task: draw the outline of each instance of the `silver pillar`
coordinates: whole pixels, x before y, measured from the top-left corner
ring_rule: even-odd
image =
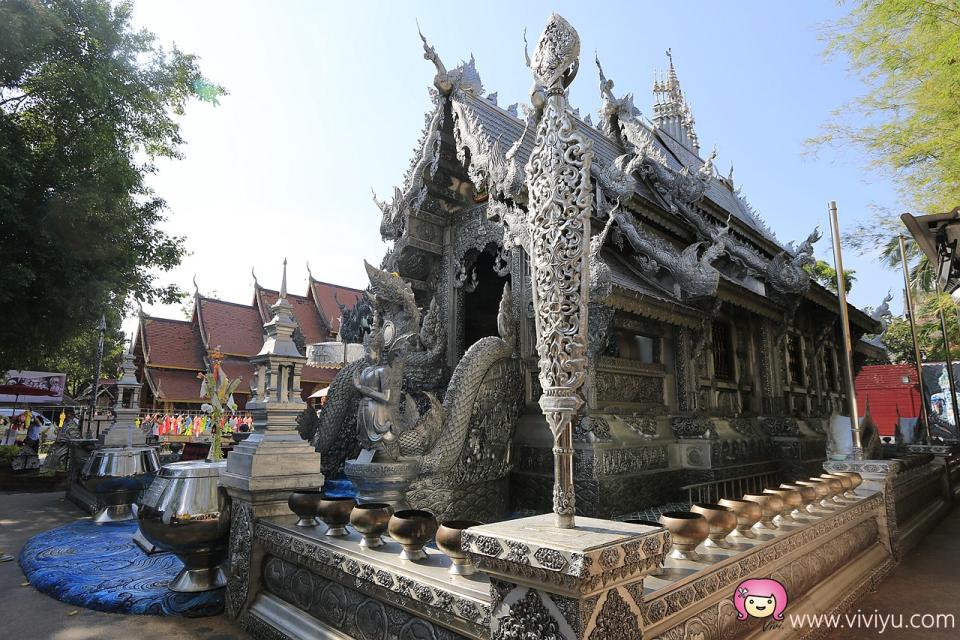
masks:
[[[539,378],[543,391],[540,404],[554,438],[555,480],[553,492],[553,505],[556,527],[572,529],[575,525],[572,426],[584,402],[580,391],[585,379],[589,273],[590,218],[592,206],[590,167],[593,153],[590,141],[579,132],[567,100],[566,89],[575,76],[578,68],[579,38],[574,28],[560,16],[552,14],[541,36],[529,65],[536,80],[531,101],[542,111],[537,128],[535,145],[527,165],[529,250],[532,263],[532,289],[539,359]]]
[[[898,239],[904,279],[906,311],[910,321],[911,333],[921,398],[921,414],[927,443],[931,443],[931,438],[927,398],[924,387],[922,367],[922,360],[917,336],[909,268],[906,256],[905,240],[901,234]]]
[[[863,449],[856,396],[853,366],[853,352],[848,309],[846,297],[846,289],[842,257],[841,238],[839,230],[837,207],[835,202],[831,201],[829,205],[830,220],[837,280],[837,289],[843,340],[843,355],[847,392],[848,410],[850,414],[853,446],[853,456],[855,460],[863,460]]]

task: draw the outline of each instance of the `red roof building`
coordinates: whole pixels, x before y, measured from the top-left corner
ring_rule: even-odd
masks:
[[[140,405],[147,409],[161,411],[198,409],[201,403],[199,375],[210,367],[209,354],[218,347],[225,357],[222,365],[227,376],[232,379],[239,377],[243,380],[235,395],[236,404],[243,408],[249,399],[253,373],[248,359],[260,351],[264,340],[263,325],[273,317],[269,307],[278,299],[278,291],[263,288],[255,282],[253,301],[249,305],[224,301],[195,293],[192,316],[189,321],[153,317],[141,312],[134,344],[134,354],[140,380],[144,385]],[[287,294],[305,345],[337,340],[341,313],[337,302],[351,308],[364,293],[360,290],[314,280],[311,275],[306,296]],[[305,366],[301,378],[302,396],[305,400],[318,389],[328,386],[339,369]]]
[[[871,414],[881,436],[894,436],[898,417],[916,417],[920,415],[921,407],[921,398],[916,369],[913,365],[898,364],[896,365],[877,365],[863,366],[856,378],[855,383],[859,414],[863,415],[868,402]]]

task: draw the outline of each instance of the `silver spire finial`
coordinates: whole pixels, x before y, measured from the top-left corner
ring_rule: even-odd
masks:
[[[285,299],[287,295],[287,260],[288,259],[284,258],[283,263],[283,271],[281,284],[281,288],[279,294],[279,299]]]

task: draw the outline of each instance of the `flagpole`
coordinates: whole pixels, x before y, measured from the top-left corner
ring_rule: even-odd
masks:
[[[853,459],[862,460],[864,455],[856,396],[853,363],[853,354],[848,307],[846,297],[846,286],[842,259],[841,238],[839,230],[837,207],[835,201],[831,201],[828,206],[833,244],[835,267],[837,277],[837,292],[840,310],[840,317],[842,330],[844,363],[847,391],[848,410],[850,415],[853,447]]]
[[[914,307],[910,279],[910,274],[906,254],[905,240],[903,235],[899,235],[898,240],[904,279],[906,309],[905,310],[909,318],[917,372],[920,389],[921,401],[921,414],[927,443],[931,442],[928,406],[928,400],[924,390],[924,386],[921,353],[918,342],[914,314]]]

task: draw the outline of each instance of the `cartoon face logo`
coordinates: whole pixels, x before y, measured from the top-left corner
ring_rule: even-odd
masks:
[[[738,620],[743,621],[749,617],[760,618],[767,618],[771,616],[776,620],[783,620],[783,613],[787,604],[787,596],[784,586],[778,581],[771,579],[750,579],[742,582],[738,585],[733,600],[735,606],[739,613]]]

